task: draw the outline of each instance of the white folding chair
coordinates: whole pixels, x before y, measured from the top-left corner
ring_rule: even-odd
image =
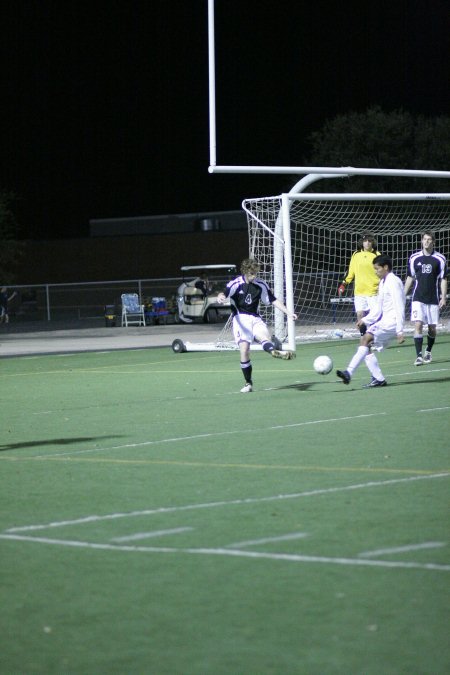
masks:
[[[145,326],[145,322],[144,305],[139,303],[139,298],[137,293],[121,294],[122,308],[122,326],[128,327],[130,325]]]

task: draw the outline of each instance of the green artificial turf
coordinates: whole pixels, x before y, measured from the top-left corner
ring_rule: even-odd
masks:
[[[448,539],[448,500],[450,416],[450,338],[438,336],[431,365],[415,368],[412,341],[384,352],[379,359],[390,386],[380,389],[361,389],[370,377],[363,364],[347,387],[332,374],[322,377],[311,369],[316,355],[329,353],[337,368],[345,368],[357,344],[351,340],[299,346],[295,362],[276,360],[261,352],[252,353],[255,392],[241,395],[242,378],[237,352],[174,354],[169,348],[0,360],[2,427],[0,443],[0,545],[2,566],[0,668],[1,674],[117,673],[163,675],[443,674],[449,672],[448,613],[450,558]]]

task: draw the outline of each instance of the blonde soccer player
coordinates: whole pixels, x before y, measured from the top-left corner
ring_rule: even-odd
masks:
[[[295,353],[276,349],[270,335],[268,327],[259,314],[259,306],[261,301],[265,304],[272,304],[293,320],[298,319],[295,313],[290,314],[285,305],[275,297],[274,293],[265,282],[257,277],[259,270],[259,264],[254,259],[248,258],[242,261],[240,269],[241,275],[230,281],[224,292],[218,294],[218,302],[223,303],[229,298],[233,318],[232,323],[234,339],[240,350],[240,364],[245,382],[240,393],[248,393],[253,391],[252,366],[250,355],[250,348],[255,339],[261,343],[263,350],[275,358],[290,359],[295,358]]]

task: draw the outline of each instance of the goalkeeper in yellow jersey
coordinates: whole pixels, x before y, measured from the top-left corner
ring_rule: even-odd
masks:
[[[376,241],[374,236],[368,233],[364,233],[358,243],[358,250],[354,252],[351,258],[347,274],[345,278],[340,284],[338,288],[338,293],[340,298],[344,294],[347,285],[354,282],[354,305],[358,322],[373,308],[377,306],[379,279],[374,271],[373,262],[374,258],[380,254],[377,249]],[[361,331],[365,330],[362,326]]]

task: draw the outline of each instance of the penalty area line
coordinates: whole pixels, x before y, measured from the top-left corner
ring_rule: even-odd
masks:
[[[421,409],[417,410],[418,413],[433,412],[437,411],[450,410],[450,406],[446,406],[442,407],[437,407],[425,409]]]
[[[347,566],[363,566],[387,568],[417,569],[450,572],[450,565],[433,563],[423,563],[399,561],[388,561],[359,558],[330,557],[326,556],[309,556],[305,555],[261,552],[247,551],[237,549],[221,548],[182,548],[160,547],[130,546],[106,544],[69,540],[63,540],[33,537],[21,535],[0,535],[0,539],[5,539],[52,545],[100,550],[129,552],[136,553],[162,553],[222,556],[303,563],[333,564]]]
[[[171,513],[232,506],[266,503],[324,495],[376,487],[383,487],[400,484],[405,484],[419,481],[449,477],[450,473],[446,472],[429,475],[414,476],[362,483],[336,487],[311,490],[302,492],[277,495],[271,495],[264,497],[244,498],[232,500],[192,504],[168,507],[159,507],[145,510],[121,513],[107,514],[103,516],[93,515],[71,520],[59,521],[43,524],[22,526],[9,528],[5,532],[10,533],[41,530],[60,527],[133,517],[138,517]]]
[[[423,542],[425,543],[414,544],[402,546],[379,549],[372,551],[368,551],[360,553],[359,556],[365,558],[374,557],[382,555],[391,555],[399,553],[408,552],[419,550],[432,549],[437,548],[441,548],[446,546],[446,542]]]
[[[252,429],[227,430],[186,436],[166,438],[146,441],[139,443],[132,443],[114,446],[98,448],[89,448],[84,450],[70,451],[62,453],[39,455],[27,458],[35,460],[79,455],[89,453],[110,451],[128,449],[133,449],[169,443],[185,442],[195,440],[215,438],[240,434],[250,434],[296,428],[306,426],[355,420],[387,415],[387,412],[368,413],[351,416],[349,416],[305,421],[281,425],[274,425],[263,428]]]

